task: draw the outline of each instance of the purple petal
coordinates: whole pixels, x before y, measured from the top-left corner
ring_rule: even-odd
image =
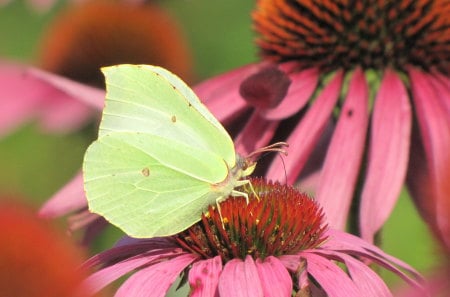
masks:
[[[427,199],[427,202],[423,201],[424,204],[431,204],[430,208],[433,212],[437,226],[441,236],[448,246],[450,246],[450,224],[447,218],[447,210],[445,205],[448,198],[440,186],[448,182],[445,167],[448,163],[450,144],[450,113],[444,102],[450,100],[445,94],[438,94],[429,80],[429,76],[416,69],[412,68],[409,71],[411,83],[413,98],[422,139],[428,166],[428,176],[431,189],[432,197],[417,197],[420,199]]]
[[[362,194],[360,210],[360,226],[362,238],[372,243],[374,234],[378,231],[387,219],[397,200],[405,179],[408,160],[411,133],[412,113],[407,92],[400,78],[392,70],[387,70],[383,79],[375,101],[371,130],[371,135],[368,167]]]
[[[326,230],[327,241],[324,242],[320,248],[322,250],[328,250],[341,252],[350,255],[360,256],[375,262],[379,265],[393,272],[398,275],[407,282],[415,286],[419,287],[421,286],[417,280],[422,281],[422,278],[418,272],[413,268],[411,266],[396,258],[387,254],[377,247],[356,236],[337,230],[330,229]],[[406,271],[416,279],[414,279],[403,272],[398,267]]]
[[[292,82],[286,95],[279,105],[274,108],[261,110],[262,115],[266,118],[272,120],[278,120],[286,118],[298,112],[309,100],[316,88],[318,82],[319,74],[318,69],[312,68],[294,72],[288,75]]]
[[[284,162],[278,158],[275,158],[266,175],[268,179],[284,181],[286,173],[287,175],[287,183],[290,184],[294,183],[316,145],[326,127],[332,111],[335,106],[338,97],[342,82],[343,76],[343,72],[338,72],[330,83],[324,89],[318,97],[314,104],[294,130],[286,141],[290,145],[287,149],[288,155],[284,158]],[[293,86],[297,83],[293,81]]]
[[[256,112],[254,112],[246,124],[244,128],[237,137],[234,141],[236,150],[240,155],[245,156],[251,153],[256,149],[266,146],[272,138],[279,123],[275,121],[269,121],[263,118]]]
[[[277,258],[271,256],[262,261],[257,258],[256,265],[261,282],[263,291],[263,296],[268,297],[280,297],[284,296],[289,297],[292,295],[293,286],[292,279],[286,268],[283,265]]]
[[[255,263],[251,256],[247,256],[245,261],[238,259],[234,259],[226,263],[219,280],[219,292],[221,297],[260,297],[264,296],[262,286]]]
[[[302,256],[307,260],[307,271],[327,293],[329,297],[353,297],[351,296],[359,297],[363,296],[356,285],[352,281],[350,277],[338,266],[331,261],[321,256],[311,253],[302,253]]]
[[[239,95],[239,88],[242,81],[247,77],[265,67],[265,63],[261,63],[257,64],[250,64],[207,80],[194,87],[194,91],[200,99],[221,123],[226,124],[232,119],[242,112],[248,107],[246,101]]]
[[[218,292],[218,287],[219,277],[222,271],[222,262],[220,256],[217,256],[211,259],[203,260],[194,263],[189,272],[189,282],[191,289],[190,293],[190,297],[219,297]]]
[[[184,269],[190,264],[198,258],[194,255],[190,254],[184,254],[170,260],[161,262],[150,266],[139,271],[130,276],[115,294],[115,297],[127,297],[131,296],[136,297],[164,297],[172,284]]]
[[[87,200],[85,196],[84,190],[82,173],[80,171],[74,178],[48,200],[46,201],[44,205],[40,208],[39,213],[40,216],[50,218],[62,216],[74,211],[80,210],[87,207]]]
[[[329,225],[334,228],[341,229],[345,227],[349,209],[354,193],[364,148],[367,129],[368,117],[368,87],[363,73],[359,67],[354,73],[349,86],[349,90],[336,127],[325,161],[320,179],[320,183],[316,199],[323,206]]]

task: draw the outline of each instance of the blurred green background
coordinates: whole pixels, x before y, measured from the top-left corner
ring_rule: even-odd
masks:
[[[39,131],[32,122],[21,127],[13,133],[0,139],[0,194],[24,198],[36,208],[40,205],[70,179],[80,168],[84,150],[92,139],[92,134],[85,131],[65,135],[45,134]],[[251,27],[250,13],[255,1],[230,0],[224,1],[198,0],[165,0],[157,2],[179,21],[193,51],[195,72],[198,79],[203,79],[257,60],[257,52],[253,42],[254,37]],[[420,271],[426,273],[439,262],[439,253],[426,227],[419,218],[406,193],[404,192],[382,235],[383,250],[407,262]],[[36,56],[38,42],[43,30],[52,18],[66,3],[60,2],[48,12],[38,13],[21,1],[14,1],[7,6],[0,8],[0,59],[12,59],[27,62],[32,64]],[[95,244],[92,252],[106,249],[122,234],[111,227]],[[391,274],[383,272],[389,283],[395,282]]]

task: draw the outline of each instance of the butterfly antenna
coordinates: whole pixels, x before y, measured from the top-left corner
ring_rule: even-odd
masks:
[[[258,149],[250,153],[246,158],[247,159],[251,160],[260,155],[263,153],[270,152],[277,152],[284,155],[288,155],[287,154],[286,148],[289,147],[288,143],[284,142],[277,142],[272,144]]]

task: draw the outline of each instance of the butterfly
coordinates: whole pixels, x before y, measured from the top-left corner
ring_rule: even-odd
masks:
[[[244,196],[248,199],[247,195],[234,189],[250,182],[245,178],[253,172],[256,164],[250,157],[243,158],[237,154],[231,137],[220,123],[200,101],[193,91],[178,77],[164,68],[148,65],[129,65],[125,64],[102,68],[106,81],[106,99],[99,130],[98,139],[89,146],[85,154],[83,165],[84,186],[90,211],[100,215],[132,237],[143,238],[173,235],[186,229],[200,220],[202,213],[211,205],[232,196]],[[264,150],[277,150],[278,143]]]

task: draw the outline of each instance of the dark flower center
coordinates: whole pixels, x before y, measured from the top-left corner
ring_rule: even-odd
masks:
[[[186,80],[191,80],[191,60],[186,43],[176,22],[164,11],[154,4],[149,3],[145,5],[133,5],[116,1],[90,1],[71,7],[58,16],[50,25],[43,40],[40,59],[40,66],[46,70],[62,75],[77,81],[99,87],[104,87],[104,78],[100,71],[101,67],[125,63],[138,64],[151,64],[160,65],[179,75]]]
[[[268,183],[261,179],[251,179],[254,192],[247,186],[240,189],[249,195],[249,201],[248,206],[245,197],[230,197],[220,204],[220,213],[217,207],[210,206],[208,213],[203,215],[201,221],[176,237],[177,242],[185,248],[206,258],[210,258],[219,255],[225,261],[235,258],[244,259],[247,255],[262,259],[270,255],[277,256],[287,254],[294,254],[302,250],[316,247],[326,240],[324,233],[327,227],[323,222],[324,216],[322,209],[311,198],[291,187],[277,183]]]
[[[436,69],[446,74],[449,74],[450,44],[450,5],[448,0],[400,1],[357,0],[313,1],[289,0],[260,0],[253,15],[256,31],[261,34],[258,42],[263,56],[277,62],[294,60],[300,62],[305,67],[319,67],[325,70],[334,70],[338,68],[350,69],[356,67],[382,69],[389,66],[404,71],[409,64],[427,70]]]

